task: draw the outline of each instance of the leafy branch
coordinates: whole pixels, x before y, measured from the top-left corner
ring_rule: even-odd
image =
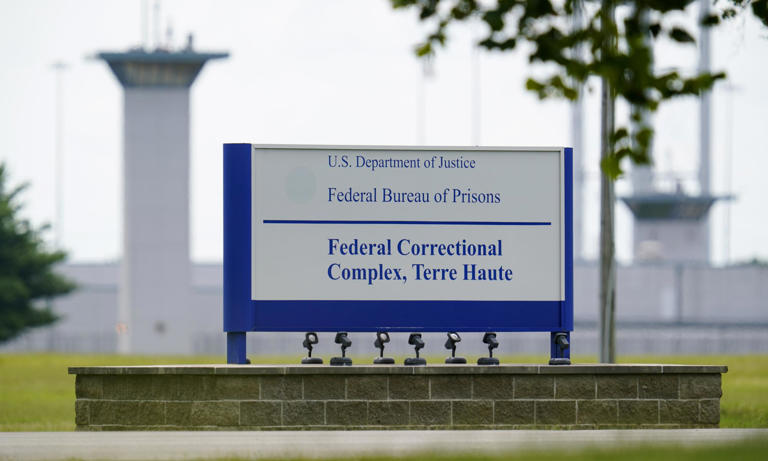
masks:
[[[604,172],[614,180],[622,174],[621,162],[626,158],[639,165],[649,164],[653,128],[645,123],[643,114],[655,112],[663,102],[682,96],[694,96],[711,89],[717,80],[726,78],[723,72],[683,75],[677,71],[659,71],[653,68],[653,41],[667,39],[684,46],[696,46],[694,35],[681,24],[667,24],[662,20],[668,13],[684,11],[694,0],[655,0],[584,2],[591,12],[581,24],[571,25],[569,20],[580,3],[573,0],[558,2],[547,0],[499,0],[491,4],[474,0],[390,0],[394,8],[417,9],[420,19],[431,24],[433,29],[415,49],[417,56],[430,56],[447,43],[447,29],[454,23],[477,19],[488,27],[477,45],[488,50],[504,52],[514,50],[524,41],[532,45],[528,59],[530,63],[555,64],[556,70],[545,78],[527,78],[526,88],[542,99],[553,98],[577,99],[582,86],[590,77],[600,77],[612,88],[614,97],[627,103],[631,108],[630,125],[616,127],[611,137],[612,145],[611,154],[602,160],[601,165]],[[768,0],[731,0],[726,7],[701,19],[701,25],[711,27],[737,15],[748,7],[764,24],[768,25]],[[601,10],[606,4],[624,7],[626,14],[622,21],[612,23],[611,27],[601,27]]]

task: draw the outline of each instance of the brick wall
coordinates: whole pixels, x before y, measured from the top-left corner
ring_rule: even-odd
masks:
[[[519,428],[718,427],[722,375],[728,368],[716,366],[602,365],[546,366],[531,365],[490,367],[464,366],[393,367],[361,366],[339,368],[326,366],[211,366],[104,367],[70,368],[70,374],[76,374],[76,423],[79,430],[286,429],[314,429]]]

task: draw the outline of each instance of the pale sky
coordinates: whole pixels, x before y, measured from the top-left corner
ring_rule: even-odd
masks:
[[[417,22],[415,11],[392,11],[387,0],[303,1],[214,1],[166,0],[161,3],[162,43],[168,23],[173,27],[172,46],[181,48],[188,32],[194,32],[197,51],[230,51],[231,58],[206,65],[191,92],[191,254],[198,261],[221,260],[221,147],[224,142],[307,144],[470,145],[478,138],[481,145],[536,146],[570,145],[569,106],[559,101],[541,103],[523,89],[526,76],[543,70],[530,67],[522,53],[473,53],[471,39],[483,29],[461,26],[451,29],[449,48],[437,54],[434,77],[426,82],[411,49],[427,30]],[[9,165],[12,184],[28,180],[32,185],[24,195],[25,213],[34,223],[55,222],[54,177],[56,74],[51,65],[58,60],[69,65],[62,75],[63,220],[60,224],[61,240],[72,261],[118,260],[121,249],[121,220],[122,90],[105,63],[89,58],[99,51],[124,51],[142,40],[142,1],[0,1],[0,158]],[[728,164],[732,170],[732,193],[738,197],[731,207],[729,239],[725,204],[714,209],[712,253],[716,262],[757,258],[768,259],[768,240],[765,236],[768,153],[763,137],[768,121],[768,30],[750,18],[733,21],[713,34],[713,70],[726,70],[734,92],[721,83],[713,95],[712,183],[714,193],[728,194]],[[690,192],[697,192],[695,173],[698,161],[698,103],[690,98],[665,106],[656,117],[656,166],[666,178],[679,177]],[[586,100],[585,155],[589,181],[585,191],[585,255],[596,256],[598,231],[598,83]],[[677,50],[663,42],[657,49],[657,65],[695,68],[697,51],[692,47]],[[631,260],[631,218],[624,205],[618,205],[618,258]],[[473,136],[473,74],[479,83],[480,131]],[[631,191],[625,180],[616,185],[619,193]],[[692,15],[670,19],[690,23]]]

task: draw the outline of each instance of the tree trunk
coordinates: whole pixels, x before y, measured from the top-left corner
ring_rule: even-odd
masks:
[[[615,197],[613,180],[604,173],[601,173],[601,209],[600,234],[600,363],[615,363],[615,312],[616,272],[614,230],[614,211]],[[607,80],[603,77],[601,92],[601,158],[609,156],[613,149],[611,137],[614,130],[614,117],[615,99],[613,90]],[[603,31],[613,30],[615,9],[613,0],[602,0],[601,27]],[[607,34],[602,46],[603,57],[615,45],[615,41]]]

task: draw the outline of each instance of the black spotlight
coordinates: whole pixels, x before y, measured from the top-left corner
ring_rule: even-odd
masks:
[[[488,344],[489,357],[482,357],[478,358],[477,365],[499,365],[499,361],[498,358],[493,357],[493,349],[497,348],[499,344],[496,338],[496,333],[490,332],[486,332],[483,337],[483,343]]]
[[[414,346],[415,350],[416,357],[410,357],[405,359],[404,365],[409,366],[423,366],[427,363],[425,359],[419,357],[419,350],[423,348],[425,344],[422,338],[422,334],[418,333],[411,333],[408,340],[409,344]]]
[[[341,345],[342,357],[335,357],[331,358],[330,365],[335,366],[351,366],[352,362],[351,358],[346,357],[345,352],[347,348],[351,346],[352,342],[348,337],[348,332],[338,332],[335,337],[335,343]]]
[[[373,363],[378,365],[381,364],[394,364],[395,362],[393,358],[383,356],[385,346],[385,342],[386,343],[390,342],[390,338],[387,332],[382,331],[376,333],[376,339],[373,345],[380,350],[380,356],[375,359]]]
[[[448,364],[466,364],[466,359],[462,357],[455,357],[456,344],[462,340],[456,331],[447,333],[448,338],[445,344],[445,349],[451,349],[452,353],[451,357],[446,358],[445,363]]]
[[[303,347],[308,349],[308,356],[301,360],[301,364],[322,364],[324,359],[317,357],[312,357],[313,345],[317,344],[319,340],[316,332],[307,332],[305,335],[305,339],[303,342]]]

